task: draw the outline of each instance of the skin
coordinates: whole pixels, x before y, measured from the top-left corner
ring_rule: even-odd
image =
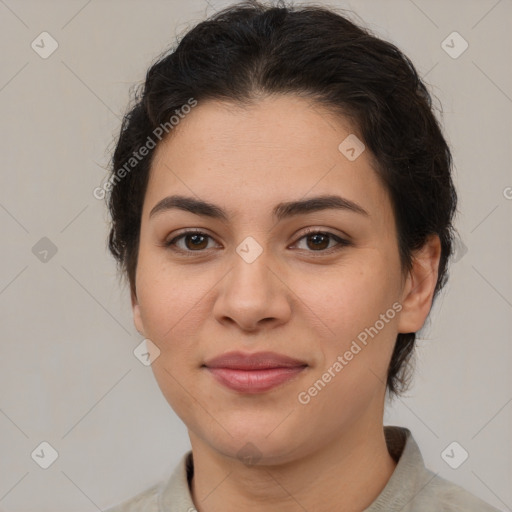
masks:
[[[157,148],[143,205],[138,263],[132,300],[135,328],[162,351],[152,365],[157,382],[168,402],[188,428],[194,459],[192,497],[199,512],[333,510],[342,502],[344,511],[359,511],[369,506],[384,488],[396,465],[387,450],[383,430],[386,373],[397,333],[415,332],[422,327],[431,308],[440,254],[439,237],[432,237],[415,256],[412,270],[405,274],[400,265],[394,216],[388,194],[376,174],[368,149],[352,162],[337,147],[350,133],[359,133],[349,122],[300,97],[283,95],[261,98],[247,109],[214,100],[198,104]],[[273,351],[305,361],[308,367],[296,377],[265,393],[243,394],[224,387],[202,365],[208,359],[234,349],[247,352]],[[297,401],[298,393],[308,390],[349,347],[359,333],[376,322],[397,301],[403,309],[305,406]],[[355,202],[368,212],[368,217],[348,210],[328,209],[275,221],[271,211],[277,203],[297,200],[334,193]],[[227,222],[173,208],[149,217],[152,207],[173,193],[211,202],[227,211]],[[262,254],[250,264],[234,250],[249,235],[261,245]],[[172,247],[164,244],[192,227],[208,235],[198,250],[189,238],[182,238]],[[255,464],[245,464],[236,453],[249,442],[257,448],[259,458]],[[350,245],[339,246],[335,238],[306,236],[306,227],[350,240]]]

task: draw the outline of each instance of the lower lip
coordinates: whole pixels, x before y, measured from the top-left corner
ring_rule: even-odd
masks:
[[[269,390],[293,378],[305,369],[304,365],[299,367],[286,367],[256,370],[246,370],[222,368],[207,368],[220,383],[233,390],[246,393],[257,393]]]

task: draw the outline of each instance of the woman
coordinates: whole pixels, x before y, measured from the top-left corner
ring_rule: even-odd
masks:
[[[468,492],[428,471],[410,431],[402,427],[383,427],[384,398],[404,391],[416,332],[423,326],[436,295],[445,283],[452,246],[456,194],[451,177],[451,154],[431,108],[430,96],[411,62],[395,46],[378,38],[332,10],[316,7],[267,7],[255,2],[246,2],[224,10],[186,33],[178,46],[149,68],[142,93],[124,120],[106,189],[112,218],[109,246],[130,284],[135,326],[146,340],[146,355],[165,398],[188,428],[192,450],[185,454],[169,480],[154,486],[116,507],[112,511],[264,511],[495,510]]]

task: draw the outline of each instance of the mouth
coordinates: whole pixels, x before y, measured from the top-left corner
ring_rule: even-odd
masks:
[[[232,390],[244,393],[258,393],[267,391],[287,382],[300,374],[308,366],[305,362],[280,354],[269,352],[263,352],[252,354],[246,354],[239,352],[229,352],[208,361],[203,365],[218,382]]]

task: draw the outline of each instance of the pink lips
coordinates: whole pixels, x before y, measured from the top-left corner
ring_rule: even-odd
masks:
[[[263,352],[252,354],[246,354],[239,352],[229,352],[208,361],[204,365],[220,383],[236,391],[247,393],[255,393],[267,391],[293,378],[307,367],[306,363],[283,355],[271,352]]]

